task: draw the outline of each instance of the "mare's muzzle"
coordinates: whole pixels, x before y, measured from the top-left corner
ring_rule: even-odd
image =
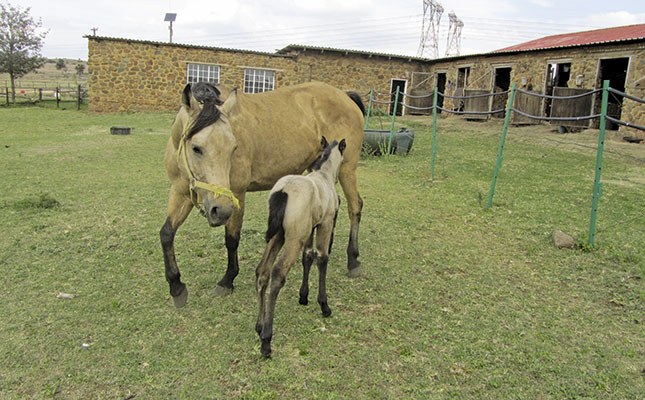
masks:
[[[233,202],[228,198],[221,196],[217,198],[213,196],[208,196],[203,203],[203,207],[205,214],[210,226],[213,227],[224,225],[228,220],[232,214],[234,206]]]

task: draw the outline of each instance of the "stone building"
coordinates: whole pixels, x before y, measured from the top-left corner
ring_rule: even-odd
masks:
[[[407,91],[407,83],[415,72],[429,70],[430,66],[425,59],[366,52],[299,46],[289,46],[275,53],[266,53],[244,50],[174,44],[92,36],[88,36],[89,44],[89,80],[90,110],[96,112],[111,112],[133,110],[175,110],[178,106],[181,92],[187,83],[205,80],[243,89],[245,93],[256,93],[284,86],[316,80],[326,82],[344,90],[353,90],[366,95],[373,86],[379,92],[389,93],[393,83],[401,86],[401,91]]]
[[[433,60],[431,70],[435,77],[435,82],[446,81],[446,93],[461,94],[470,90],[499,91],[508,89],[514,84],[523,90],[549,95],[553,94],[554,87],[570,89],[555,91],[561,94],[575,94],[601,88],[603,80],[609,80],[611,87],[636,97],[645,98],[645,24],[550,36],[484,54]],[[634,101],[624,99],[620,96],[611,95],[609,101],[609,114],[628,122],[645,126],[645,105]],[[551,104],[550,100],[542,100],[530,106],[533,115],[549,116]],[[586,114],[599,112],[601,96],[597,95],[590,100]],[[495,110],[503,107],[491,103],[488,109]]]
[[[440,92],[450,96],[506,90],[516,83],[519,89],[550,95],[557,86],[562,93],[574,93],[601,87],[603,79],[611,80],[611,86],[632,96],[645,98],[645,24],[544,37],[489,53],[436,59],[428,59],[369,52],[296,45],[290,45],[274,53],[93,36],[88,36],[90,87],[90,111],[109,112],[132,110],[175,110],[178,106],[181,90],[187,82],[206,80],[240,88],[249,94],[314,80],[324,81],[342,89],[367,94],[371,88],[386,95],[398,88],[405,93],[416,95],[430,94],[436,85]],[[614,95],[610,101],[610,114],[637,125],[645,126],[645,105]],[[524,109],[535,115],[550,115],[552,103],[549,99],[525,100]],[[504,109],[508,97],[496,96],[476,106],[488,110]],[[598,112],[600,98],[596,96],[580,107],[591,109],[583,112]],[[464,106],[458,101],[439,99],[444,108],[456,109]],[[406,103],[421,105],[417,99],[407,98]],[[531,122],[525,119],[517,118],[517,122]]]

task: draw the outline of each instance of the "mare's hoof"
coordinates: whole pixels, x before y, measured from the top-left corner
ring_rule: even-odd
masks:
[[[233,288],[228,288],[218,285],[214,291],[214,296],[216,297],[220,297],[229,295],[233,293]]]
[[[321,304],[321,310],[323,317],[327,318],[331,316],[332,315],[332,311],[331,310],[328,306],[327,303],[323,303],[325,304]]]
[[[354,268],[348,270],[347,276],[351,278],[355,278],[360,276],[362,275],[362,271],[360,266],[358,266]]]
[[[299,299],[299,304],[302,305],[306,305],[304,306],[308,305],[308,298],[306,297],[302,297],[302,295]]]
[[[181,293],[177,296],[172,297],[174,302],[175,307],[178,308],[184,307],[187,302],[188,292],[187,287],[184,287],[184,288]]]
[[[267,359],[271,358],[271,351],[272,353],[271,346],[271,340],[270,338],[268,339],[261,339],[261,353],[264,358]]]

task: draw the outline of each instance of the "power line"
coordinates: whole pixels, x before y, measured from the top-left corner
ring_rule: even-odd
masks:
[[[346,44],[355,45],[383,44],[394,43],[398,40],[407,42],[406,53],[412,54],[411,47],[419,25],[424,23],[421,14],[412,15],[377,18],[292,27],[267,29],[258,31],[217,33],[187,36],[182,39],[190,41],[211,38],[218,40],[217,47],[243,47],[256,48],[260,45],[271,47],[271,51],[297,41],[307,44],[317,43],[324,47],[336,47]],[[571,30],[572,25],[547,22],[496,19],[492,18],[466,17],[467,26],[462,33],[463,38],[473,41],[494,40],[496,47],[534,39]],[[450,34],[449,28],[437,23],[435,27],[438,38],[448,38]]]

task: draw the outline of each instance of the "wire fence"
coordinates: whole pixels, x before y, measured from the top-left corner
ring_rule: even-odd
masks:
[[[517,88],[516,84],[509,90],[497,92],[459,96],[450,96],[440,92],[435,88],[431,105],[425,107],[413,106],[406,103],[406,99],[420,99],[432,97],[431,95],[415,96],[399,93],[398,87],[394,95],[372,91],[368,92],[369,102],[365,128],[367,131],[373,104],[384,105],[391,107],[392,119],[392,127],[390,131],[390,143],[391,141],[398,107],[419,111],[432,111],[433,117],[432,149],[431,162],[431,174],[433,181],[435,169],[437,112],[439,111],[459,115],[491,115],[505,112],[504,126],[499,145],[497,158],[488,199],[488,207],[492,207],[493,198],[496,184],[502,164],[504,146],[506,139],[511,113],[535,120],[559,122],[570,121],[586,121],[599,119],[599,127],[598,144],[596,148],[596,163],[588,242],[589,246],[594,246],[598,203],[602,190],[601,173],[605,139],[605,130],[608,121],[615,124],[639,130],[645,131],[645,127],[628,121],[623,121],[608,114],[608,100],[610,95],[623,99],[645,104],[645,100],[609,87],[609,81],[603,81],[603,88],[588,91],[580,94],[564,96],[557,96],[525,91]],[[535,115],[518,109],[514,104],[515,93],[553,100],[575,100],[601,93],[601,102],[600,113],[585,115],[564,117]],[[451,109],[439,106],[438,98],[458,100],[463,107],[463,102],[468,99],[491,98],[495,96],[509,96],[506,109],[483,111],[466,111],[458,107]],[[390,101],[375,100],[375,96],[390,96]],[[638,161],[645,161],[636,157],[623,155]]]

